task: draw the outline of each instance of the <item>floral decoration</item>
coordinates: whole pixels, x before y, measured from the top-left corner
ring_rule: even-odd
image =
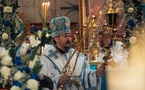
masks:
[[[135,44],[137,42],[137,38],[133,36],[129,39],[129,41],[131,44]]]
[[[129,7],[128,10],[129,13],[131,13],[135,10],[131,7]]]
[[[26,35],[27,28],[26,27],[28,26],[23,25],[23,24],[20,19],[17,15],[18,1],[19,0],[13,0],[9,1],[9,3],[5,2],[8,0],[2,0],[0,4],[1,4],[0,11],[0,20],[3,22],[0,22],[0,89],[3,88],[5,88],[9,90],[38,90],[40,85],[39,86],[40,75],[39,77],[39,72],[42,66],[39,59],[39,55],[38,57],[37,54],[41,45],[41,38],[43,30],[40,30],[35,26],[30,27],[30,35],[24,36],[25,35]],[[22,42],[27,37],[29,42],[23,42],[22,44],[18,43],[17,42],[17,36],[21,36],[22,37],[20,41]],[[17,27],[17,26],[21,28],[19,30]]]
[[[12,13],[12,7],[8,6],[5,6],[3,12]]]
[[[41,41],[37,39],[39,38],[38,37],[32,36],[30,36],[29,39],[31,47],[34,47],[38,45],[38,43],[39,45]]]
[[[31,90],[38,90],[39,86],[39,70],[41,69],[41,65],[39,59],[38,57],[37,59],[36,52],[38,48],[39,44],[37,45],[36,45],[34,49],[32,54],[24,56],[24,57],[17,56],[16,55],[14,60],[12,60],[12,58],[9,54],[8,52],[7,54],[1,53],[0,56],[1,56],[0,59],[1,63],[0,61],[0,81],[1,81],[0,83],[2,88],[7,88],[13,90],[26,90],[24,89]],[[8,50],[4,50],[6,49],[1,47],[0,52],[7,52],[5,51],[11,52]],[[35,56],[34,54],[35,52]]]
[[[41,74],[40,76],[39,73],[39,72],[42,66],[40,62],[39,58],[42,52],[40,54],[41,48],[41,47],[45,45],[45,43],[51,43],[51,31],[46,25],[46,23],[42,17],[43,28],[42,29],[38,29],[36,26],[32,25],[32,26],[25,20],[21,20],[17,14],[18,8],[18,0],[6,0],[2,0],[0,3],[0,89],[4,89],[3,88],[10,90],[38,90],[42,88],[43,88],[44,85],[41,85],[41,80],[45,80],[44,79]],[[48,80],[50,81],[52,80],[47,77],[45,77],[47,81]],[[49,85],[44,86],[47,87],[49,87]],[[7,1],[8,1],[10,2],[8,3]]]
[[[3,33],[2,36],[3,41],[4,40],[8,39],[8,37],[9,37],[7,33]]]
[[[138,39],[132,39],[135,38],[131,36],[134,36],[134,31],[138,29],[139,31],[139,27],[142,26],[143,22],[144,24],[143,17],[143,4],[141,0],[122,0],[124,4],[125,14],[126,27],[125,36],[126,37],[124,41],[124,42],[127,46],[131,46],[129,45],[132,44]]]

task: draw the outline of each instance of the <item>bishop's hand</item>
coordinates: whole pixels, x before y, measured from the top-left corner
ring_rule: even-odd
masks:
[[[58,83],[60,85],[58,86],[63,85],[67,82],[68,77],[69,76],[65,74],[61,76]]]
[[[98,67],[96,72],[97,76],[102,76],[104,73],[105,75],[107,63],[104,62],[99,68]]]

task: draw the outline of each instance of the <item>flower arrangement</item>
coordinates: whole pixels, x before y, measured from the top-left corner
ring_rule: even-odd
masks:
[[[124,42],[127,46],[127,47],[136,42],[137,38],[134,36],[134,32],[137,30],[141,30],[143,29],[139,29],[142,25],[144,22],[142,16],[143,18],[143,11],[142,13],[143,9],[143,6],[142,1],[138,0],[122,0],[124,4],[125,14],[126,27],[125,34],[125,38]]]
[[[11,52],[14,53],[16,53],[11,51],[14,49],[10,49],[6,50],[6,49],[2,47],[0,48],[0,52],[4,52],[2,53],[0,53],[0,69],[0,83],[2,86],[0,87],[6,88],[10,88],[12,90],[38,90],[39,86],[38,79],[39,81],[39,75],[38,75],[42,65],[40,63],[39,58],[37,58],[36,54],[39,48],[40,42],[34,35],[31,35],[29,39],[30,41],[30,46],[34,48],[34,49],[32,53],[25,56],[26,55],[22,55],[22,57],[20,57],[20,54],[15,56],[12,56]],[[26,53],[26,51],[29,49],[27,48],[22,48],[22,49],[19,53],[27,54]],[[27,45],[25,44],[21,46],[25,46],[24,47]],[[13,59],[12,57],[13,57],[15,58]]]
[[[51,35],[50,37],[51,30],[47,28],[46,27],[45,31],[43,27],[42,30],[38,30],[38,28],[37,27],[32,25],[31,35],[24,36],[27,37],[27,39],[25,40],[30,39],[27,41],[23,40],[25,41],[18,47],[11,47],[7,49],[4,48],[6,47],[1,47],[0,45],[0,84],[2,88],[7,88],[11,90],[38,90],[40,86],[39,81],[40,83],[40,77],[39,72],[42,66],[40,63],[39,56],[40,54],[41,56],[40,52],[37,52],[42,48],[40,47],[46,43],[50,43],[51,41]],[[23,35],[26,32],[22,32],[23,34],[19,34],[21,35],[17,38],[19,38],[23,37]],[[27,52],[29,51],[30,48],[31,50],[31,52]],[[16,39],[19,41],[21,40]],[[40,41],[43,40],[43,42]],[[36,54],[39,53],[39,55]],[[9,38],[11,38],[10,36]],[[3,39],[5,39],[4,37]]]
[[[5,0],[2,0],[0,10],[0,21],[1,19],[2,23],[0,23],[0,89],[3,88],[9,89],[12,90],[40,90],[38,89],[42,86],[41,83],[41,79],[43,79],[41,75],[39,75],[39,72],[42,66],[40,62],[39,58],[41,54],[40,52],[41,46],[45,44],[46,43],[50,43],[51,41],[51,35],[50,37],[51,30],[44,25],[41,31],[36,26],[32,25],[33,26],[27,26],[28,24],[26,21],[22,22],[22,21],[17,15],[18,0],[11,0],[8,5],[6,1],[5,3]],[[46,77],[47,81],[52,81],[47,77]],[[28,31],[31,34],[27,35]]]

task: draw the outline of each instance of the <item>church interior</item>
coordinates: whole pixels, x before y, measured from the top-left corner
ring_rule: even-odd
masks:
[[[72,47],[80,52],[84,54],[89,62],[91,70],[96,70],[103,62],[107,62],[106,72],[102,77],[101,90],[145,90],[145,77],[144,79],[145,71],[145,59],[144,61],[145,53],[145,26],[144,22],[145,16],[145,0],[0,0],[0,90],[24,90],[22,89],[16,89],[14,85],[22,87],[27,85],[19,85],[18,78],[26,82],[25,80],[32,76],[28,75],[24,78],[20,78],[24,75],[16,70],[20,68],[27,72],[34,73],[39,73],[41,66],[39,59],[43,53],[46,44],[52,44],[52,41],[50,25],[50,21],[54,18],[62,16],[67,16],[70,20],[70,24],[72,39]],[[21,58],[17,57],[17,51],[20,46],[24,41],[32,43],[32,48],[28,47],[26,42],[23,51],[19,51]],[[26,90],[39,90],[38,88],[32,89],[35,87],[39,86],[37,82],[30,80],[26,83],[34,83],[38,85],[34,86],[28,85],[29,89],[23,89]],[[28,70],[28,68],[22,66],[28,66],[32,71]],[[18,80],[12,83],[13,79]],[[37,78],[33,73],[33,78]],[[32,53],[28,55],[25,53]],[[30,59],[30,61],[27,60]]]

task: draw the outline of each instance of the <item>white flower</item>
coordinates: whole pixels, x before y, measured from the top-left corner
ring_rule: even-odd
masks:
[[[37,37],[35,40],[34,36],[30,36],[29,40],[30,42],[31,47],[34,47],[38,45],[38,43],[39,45],[41,41],[40,40],[39,41]]]
[[[9,68],[5,66],[4,65],[1,69],[1,73],[4,78],[7,79],[9,79],[7,78],[11,75],[10,71],[11,72],[10,68]]]
[[[50,37],[50,34],[47,33],[46,36],[47,38]]]
[[[3,56],[5,56],[9,54],[9,50],[5,50]]]
[[[129,41],[131,44],[135,44],[137,42],[137,38],[133,36],[133,37],[130,38]]]
[[[0,47],[0,58],[4,57],[4,56],[8,55],[8,50],[4,50],[6,49],[2,47]]]
[[[29,38],[29,41],[32,42],[35,40],[35,36],[31,35]]]
[[[44,30],[45,30],[49,29],[46,27],[41,28]]]
[[[9,50],[5,50],[3,56],[5,56],[9,54]]]
[[[131,7],[129,7],[128,10],[129,13],[131,13],[135,10]]]
[[[8,6],[5,6],[3,12],[6,12],[11,13],[12,11],[12,7]]]
[[[2,36],[3,41],[4,40],[8,39],[8,37],[9,37],[7,33],[3,33]]]
[[[35,60],[31,61],[29,63],[29,68],[33,68],[36,62]]]
[[[42,35],[42,32],[40,30],[38,31],[37,32],[39,39]]]
[[[29,79],[27,82],[27,88],[29,88],[31,90],[38,90],[39,83],[35,80],[33,79]]]
[[[14,86],[9,89],[11,90],[21,90],[18,86]]]
[[[12,58],[8,55],[7,55],[3,57],[1,63],[4,65],[9,66],[13,65]]]
[[[37,39],[38,40],[36,40],[33,42],[31,42],[31,46],[34,47],[38,45],[38,43],[39,45],[41,41]]]
[[[14,80],[18,80],[18,81],[23,77],[26,75],[20,71],[19,71],[17,72],[16,72],[14,76]]]

